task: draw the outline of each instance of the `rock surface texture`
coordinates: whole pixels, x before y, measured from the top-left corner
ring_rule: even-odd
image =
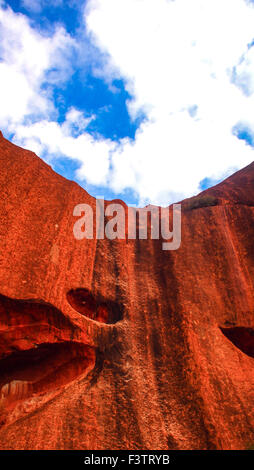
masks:
[[[161,240],[76,240],[73,235],[73,209],[77,204],[86,203],[95,208],[95,201],[84,189],[60,176],[33,153],[22,149],[5,140],[1,133],[0,138],[0,221],[0,449],[245,449],[254,441],[254,163],[218,185],[182,203],[182,243],[178,251],[163,251]]]

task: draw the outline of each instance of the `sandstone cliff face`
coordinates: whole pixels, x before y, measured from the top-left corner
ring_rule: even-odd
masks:
[[[253,292],[254,270],[254,163],[219,185],[182,204],[182,245],[178,251],[161,251],[161,240],[75,240],[73,233],[73,207],[83,202],[95,206],[95,200],[75,183],[66,180],[57,174],[34,154],[13,145],[0,135],[0,188],[1,192],[0,221],[0,449],[242,449],[254,442],[254,307]]]

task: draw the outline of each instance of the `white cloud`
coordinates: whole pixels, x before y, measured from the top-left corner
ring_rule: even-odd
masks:
[[[25,148],[32,149],[39,155],[44,155],[45,160],[53,164],[54,157],[64,156],[68,158],[77,160],[80,164],[77,174],[77,178],[81,180],[85,179],[89,183],[95,185],[104,185],[109,184],[106,177],[109,175],[110,155],[115,146],[111,141],[103,139],[101,140],[96,140],[90,135],[84,132],[75,137],[73,134],[73,127],[77,126],[78,119],[80,115],[79,111],[73,108],[67,115],[66,121],[62,124],[52,121],[45,120],[29,125],[18,125],[15,134],[15,140],[21,144]],[[80,124],[83,131],[90,121],[82,118]]]
[[[0,8],[0,59],[0,127],[8,132],[14,132],[14,142],[32,150],[52,163],[54,157],[64,156],[71,159],[75,159],[81,164],[76,176],[81,180],[85,178],[88,183],[99,185],[106,183],[106,178],[109,173],[110,157],[114,145],[111,141],[95,139],[84,130],[95,116],[86,117],[78,110],[72,107],[66,114],[65,120],[62,125],[56,121],[57,111],[51,101],[50,86],[47,93],[42,91],[42,84],[54,85],[67,81],[72,72],[71,53],[73,49],[78,47],[74,40],[67,34],[63,28],[58,27],[53,34],[46,36],[41,34],[31,27],[26,16],[14,13],[11,9]]]
[[[243,77],[248,76],[248,86],[252,89],[254,81],[254,70],[252,66],[253,49],[248,50],[247,46],[254,39],[254,9],[243,0],[178,0],[89,0],[85,18],[88,29],[97,46],[109,56],[109,61],[101,73],[113,78],[118,75],[125,78],[127,87],[134,97],[128,106],[133,118],[141,108],[146,109],[148,119],[140,128],[134,144],[126,140],[119,151],[114,154],[111,185],[118,192],[129,186],[137,190],[141,199],[164,203],[171,198],[176,199],[181,194],[186,196],[198,192],[200,181],[206,177],[219,178],[253,161],[253,150],[233,135],[232,128],[239,122],[253,122],[253,97],[245,95],[239,87],[232,83],[232,74],[235,66],[239,85],[238,74]],[[197,111],[194,117],[190,111],[194,106]]]
[[[254,47],[250,47],[246,53],[239,62],[235,70],[236,74],[236,81],[239,87],[241,87],[243,91],[244,92],[249,96],[253,94],[254,92]]]
[[[42,83],[52,84],[56,82],[65,80],[72,72],[69,62],[69,57],[74,44],[73,40],[67,34],[63,28],[59,28],[50,36],[44,36],[31,27],[27,18],[23,15],[14,13],[11,9],[0,8],[0,104],[0,125],[3,129],[14,130],[16,126],[29,116],[49,115],[55,111],[51,101],[50,92],[46,92],[41,89]]]
[[[78,45],[62,28],[47,36],[35,31],[24,16],[2,8],[0,0],[0,53],[2,57],[0,64],[0,127],[14,131],[16,142],[33,150],[46,159],[51,160],[60,155],[75,159],[81,163],[76,177],[91,184],[107,186],[116,193],[131,188],[137,193],[141,204],[148,202],[166,204],[198,192],[202,180],[207,177],[216,180],[253,161],[253,149],[238,139],[233,131],[236,125],[245,126],[254,133],[254,47],[248,47],[254,39],[254,9],[252,4],[243,0],[127,0],[88,0],[84,13],[84,20],[92,42],[100,51],[101,66],[96,62],[95,74],[100,75],[109,85],[116,76],[125,80],[127,89],[133,98],[127,106],[133,120],[142,109],[146,111],[146,119],[138,130],[134,142],[125,137],[118,146],[109,140],[92,138],[86,131],[87,125],[95,116],[87,117],[74,108],[69,109],[64,124],[57,123],[57,112],[51,101],[50,91],[43,94],[41,86],[44,82],[52,85],[67,81],[72,72],[71,61],[71,50]]]
[[[96,116],[93,115],[86,118],[81,111],[78,110],[72,106],[66,114],[66,118],[64,124],[63,122],[62,128],[66,130],[67,133],[73,136],[74,135],[79,135],[86,130],[87,126],[89,125],[91,121],[95,119]]]

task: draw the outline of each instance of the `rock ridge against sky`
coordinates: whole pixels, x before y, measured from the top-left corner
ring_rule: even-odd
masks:
[[[254,31],[254,6],[252,1],[242,0],[118,0],[54,1],[50,2],[34,0],[0,0],[0,126],[11,141],[34,151],[53,166],[55,170],[68,178],[76,180],[94,196],[103,196],[107,199],[119,198],[140,206],[150,203],[165,205],[193,195],[223,179],[253,161]]]

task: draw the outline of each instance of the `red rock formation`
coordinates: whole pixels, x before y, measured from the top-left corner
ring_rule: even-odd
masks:
[[[0,263],[0,423],[0,449],[242,449],[254,442],[254,302],[253,298],[254,258],[254,163],[222,183],[194,198],[184,201],[182,207],[182,244],[178,251],[162,251],[161,240],[75,240],[73,234],[73,207],[80,203],[89,203],[93,208],[96,202],[82,188],[58,175],[32,152],[17,148],[0,135],[1,240]]]

